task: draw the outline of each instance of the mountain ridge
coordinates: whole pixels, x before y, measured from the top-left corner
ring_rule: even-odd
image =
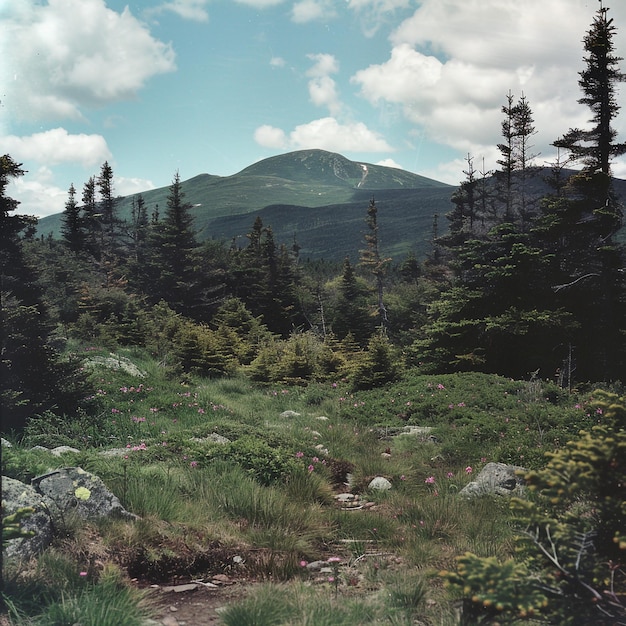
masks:
[[[296,236],[304,257],[337,260],[348,254],[354,257],[363,246],[362,232],[369,199],[373,194],[386,215],[386,224],[381,226],[381,238],[386,253],[405,254],[414,244],[406,238],[409,231],[416,240],[416,253],[422,254],[429,235],[434,213],[448,210],[450,196],[455,187],[405,170],[348,159],[340,154],[317,149],[290,152],[260,160],[229,176],[199,174],[181,182],[186,202],[191,203],[198,237],[201,241],[212,238],[226,240],[244,236],[250,229],[257,215],[261,216],[265,225],[272,226],[277,243],[291,243]],[[164,212],[169,190],[169,186],[140,192],[150,213],[158,206],[160,213]],[[60,237],[63,213],[59,213],[39,220],[38,235]],[[140,193],[119,198],[117,209],[121,219],[130,219],[132,202]],[[319,213],[318,218],[311,220],[312,213]]]

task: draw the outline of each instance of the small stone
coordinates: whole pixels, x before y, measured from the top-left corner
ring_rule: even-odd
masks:
[[[198,584],[192,583],[187,584],[177,585],[175,586],[163,587],[163,591],[166,592],[182,593],[185,592],[194,591],[198,589]]]
[[[179,609],[175,606],[171,605],[169,608],[170,612],[177,612],[178,610]]]
[[[227,584],[232,584],[231,580],[227,575],[223,574],[218,574],[212,577],[212,581],[216,583]]]
[[[292,410],[286,410],[280,414],[280,417],[284,418],[288,418],[299,417],[301,414]]]
[[[320,421],[327,421],[330,419],[326,416],[319,416],[315,418]]]

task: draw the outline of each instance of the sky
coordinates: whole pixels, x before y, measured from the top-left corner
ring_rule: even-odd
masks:
[[[503,116],[501,110],[510,91],[516,100],[523,94],[533,110],[536,132],[531,141],[538,166],[555,161],[551,143],[572,128],[587,128],[590,110],[579,103],[578,73],[584,66],[582,41],[601,3],[593,0],[0,0],[0,154],[10,154],[28,172],[12,183],[7,192],[21,203],[17,212],[41,217],[63,211],[71,183],[80,195],[85,182],[107,161],[113,168],[116,194],[127,195],[170,184],[177,171],[183,181],[202,173],[229,176],[264,158],[295,150],[317,148],[338,152],[352,160],[396,167],[452,184],[461,182],[468,154],[478,170],[496,169]],[[616,24],[615,53],[626,57],[626,1],[603,0]],[[626,140],[626,84],[621,84],[617,102],[625,109],[613,123],[622,141]],[[614,175],[626,178],[625,159],[614,162]]]

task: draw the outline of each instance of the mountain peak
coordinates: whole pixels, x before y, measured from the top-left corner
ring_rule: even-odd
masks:
[[[340,154],[318,149],[311,149],[290,152],[261,160],[239,172],[236,176],[264,176],[293,181],[365,189],[406,189],[426,187],[442,187],[446,184],[399,169],[362,162],[353,161]]]

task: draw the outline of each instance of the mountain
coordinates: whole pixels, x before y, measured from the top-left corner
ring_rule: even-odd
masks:
[[[251,165],[234,175],[225,177],[201,174],[181,183],[186,201],[192,204],[199,240],[213,238],[226,241],[246,237],[257,215],[261,215],[264,225],[271,226],[277,242],[292,245],[295,236],[301,249],[301,258],[341,260],[348,254],[356,262],[359,249],[364,248],[365,219],[369,200],[374,197],[379,210],[379,234],[383,253],[398,259],[412,249],[421,257],[427,251],[435,212],[442,215],[450,210],[450,197],[455,188],[440,182],[399,169],[350,160],[342,155],[321,150],[302,150],[265,159]],[[157,204],[162,215],[167,202],[168,186],[141,193],[150,213]],[[59,237],[63,214],[56,214],[39,220],[38,235]],[[121,219],[129,219],[133,195],[119,199],[118,214]]]

